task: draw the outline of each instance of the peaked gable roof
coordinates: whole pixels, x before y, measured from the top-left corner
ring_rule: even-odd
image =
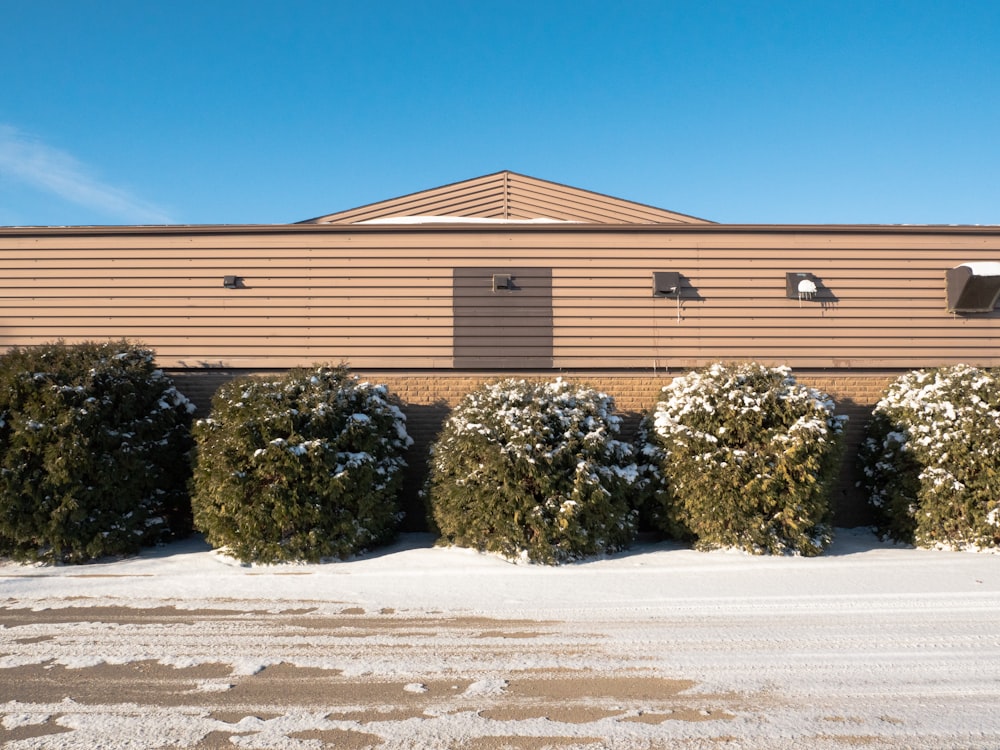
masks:
[[[711,224],[706,220],[519,174],[507,170],[311,219],[300,223],[325,224],[466,222],[574,222],[600,224]]]

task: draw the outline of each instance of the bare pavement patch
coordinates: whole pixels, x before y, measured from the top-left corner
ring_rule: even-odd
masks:
[[[128,560],[71,568],[0,565],[0,745],[11,748],[521,748],[1000,748],[1000,556],[929,552],[881,544],[865,531],[843,531],[833,550],[824,558],[758,558],[726,553],[702,554],[664,543],[643,545],[627,554],[557,568],[513,564],[466,550],[434,548],[419,534],[380,554],[329,565],[246,567],[227,561],[194,540]]]

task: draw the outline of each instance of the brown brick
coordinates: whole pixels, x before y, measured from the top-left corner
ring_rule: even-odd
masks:
[[[416,441],[407,458],[409,465],[404,485],[404,504],[408,514],[407,529],[424,529],[424,509],[418,493],[426,477],[427,451],[452,407],[466,394],[486,382],[507,378],[542,380],[555,378],[553,374],[528,373],[509,375],[501,373],[389,373],[356,371],[363,380],[385,384],[407,414],[409,430]],[[846,373],[795,373],[798,382],[824,391],[834,398],[840,412],[850,417],[841,474],[834,492],[835,523],[846,526],[868,524],[872,518],[857,486],[856,453],[868,419],[875,404],[898,373]],[[626,372],[563,373],[563,380],[597,389],[614,397],[618,411],[623,417],[623,437],[631,437],[642,414],[654,406],[664,385],[672,381],[674,375],[655,375]],[[171,371],[178,388],[197,404],[199,417],[208,414],[212,396],[221,384],[248,371],[226,370]]]

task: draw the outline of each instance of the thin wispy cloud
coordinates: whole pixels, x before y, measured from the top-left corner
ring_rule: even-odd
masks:
[[[174,224],[165,211],[153,204],[139,199],[128,191],[103,182],[92,174],[90,169],[69,153],[53,147],[13,126],[0,124],[0,177],[51,193],[76,204],[129,223],[142,224]]]

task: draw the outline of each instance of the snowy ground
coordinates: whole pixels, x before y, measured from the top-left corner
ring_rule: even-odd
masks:
[[[11,748],[323,748],[722,748],[1000,748],[1000,555],[917,550],[881,543],[867,530],[841,530],[832,549],[820,558],[753,557],[735,553],[701,553],[670,544],[643,544],[615,557],[560,567],[517,565],[467,550],[435,548],[427,535],[405,535],[397,546],[360,559],[323,565],[241,567],[192,540],[122,561],[76,567],[0,566],[0,745]]]

